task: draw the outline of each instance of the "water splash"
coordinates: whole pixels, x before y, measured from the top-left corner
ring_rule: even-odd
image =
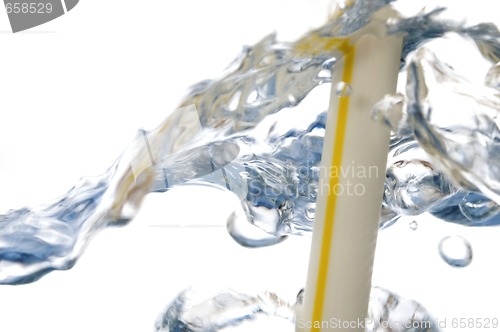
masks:
[[[177,297],[160,316],[155,325],[155,331],[160,332],[180,331],[191,332],[207,332],[224,331],[227,327],[243,326],[253,324],[257,321],[264,320],[267,325],[270,318],[283,321],[292,331],[293,327],[294,312],[293,307],[273,293],[267,292],[248,294],[229,289],[215,289],[211,290],[189,289],[181,293]]]
[[[259,330],[259,327],[265,327],[267,331],[271,326],[280,331],[295,331],[295,323],[301,324],[300,319],[295,322],[295,308],[302,305],[303,290],[298,293],[296,304],[288,303],[273,293],[265,292],[249,294],[235,291],[231,289],[222,289],[204,290],[188,289],[177,296],[174,300],[159,317],[155,325],[155,331],[160,332],[180,331],[191,332],[213,332],[230,330],[237,331]],[[393,332],[415,331],[430,332],[439,331],[434,319],[423,306],[414,301],[403,298],[380,287],[375,287],[371,290],[368,316],[365,324],[367,332],[378,332],[387,331],[390,326]]]
[[[370,294],[368,318],[370,323],[365,330],[368,332],[376,332],[389,331],[400,332],[410,331],[419,332],[435,332],[440,331],[435,320],[422,305],[415,301],[403,298],[398,295],[380,287],[373,287]]]
[[[145,135],[144,130],[109,171],[100,177],[86,178],[56,202],[39,208],[10,211],[0,216],[0,283],[13,284],[32,282],[52,270],[68,269],[73,265],[93,235],[106,226],[126,223],[133,217],[144,195],[149,191],[165,191],[177,185],[186,184],[208,185],[232,192],[240,198],[245,214],[245,222],[249,221],[268,232],[252,238],[232,223],[227,223],[232,235],[243,245],[258,246],[277,243],[287,233],[299,233],[311,230],[312,221],[305,216],[305,207],[315,203],[316,190],[310,179],[318,179],[313,167],[320,161],[325,120],[322,109],[297,112],[299,103],[316,87],[332,79],[323,72],[330,71],[336,60],[332,51],[320,45],[313,50],[308,49],[310,39],[330,40],[314,31],[293,43],[278,43],[274,35],[268,36],[252,47],[246,47],[226,74],[217,80],[201,82],[193,87],[179,109],[174,111],[157,130]],[[286,128],[277,124],[282,116],[288,117]]]
[[[453,20],[453,21],[440,18],[440,14],[442,14],[447,8],[439,7],[427,13],[422,13],[412,17],[392,19],[389,22],[389,31],[393,33],[404,33],[405,37],[402,54],[403,64],[408,55],[429,41],[454,33],[466,37],[474,42],[483,56],[493,63],[497,63],[500,59],[500,34],[497,27],[492,23],[483,23],[472,26],[465,26],[463,22]]]
[[[0,217],[0,283],[17,284],[35,281],[45,274],[53,270],[71,268],[90,240],[99,230],[105,227],[127,223],[136,213],[143,197],[147,194],[154,179],[155,169],[153,161],[158,159],[165,149],[164,138],[167,134],[168,124],[167,121],[145,136],[142,130],[117,162],[102,176],[84,178],[63,197],[47,206],[31,209],[12,210]],[[145,149],[144,138],[147,138],[149,149]]]
[[[460,236],[447,236],[441,240],[438,247],[441,258],[448,264],[453,267],[463,267],[467,266],[471,263],[472,259],[472,248],[469,242],[464,238]]]
[[[436,202],[447,197],[454,194],[456,189],[444,178],[443,174],[437,172],[429,162],[424,160],[412,159],[416,156],[409,157],[399,156],[398,160],[393,163],[390,163],[387,172],[385,184],[385,201],[390,209],[398,214],[409,215],[415,215],[431,209]]]
[[[384,203],[388,208],[382,212],[409,215],[417,215],[427,211],[444,220],[470,226],[485,226],[498,224],[498,183],[500,179],[497,165],[498,157],[498,124],[497,115],[500,108],[500,100],[497,90],[491,88],[495,70],[493,66],[486,76],[485,85],[474,84],[443,61],[424,45],[410,55],[404,72],[407,76],[406,93],[387,97],[374,107],[374,118],[390,128],[393,132],[387,177]],[[478,57],[470,60],[475,62],[486,61],[494,64],[500,43],[500,33],[493,25],[481,24],[467,29],[457,23],[441,22],[434,17],[439,11],[397,22],[394,27],[407,32],[411,49],[423,44],[429,31],[412,37],[414,24],[423,23],[436,30],[436,35],[452,35],[469,47],[468,41],[473,40],[478,47]]]
[[[165,191],[177,185],[207,185],[232,192],[240,199],[244,214],[243,220],[235,214],[228,219],[228,230],[235,240],[246,246],[260,246],[278,243],[288,235],[308,233],[312,227],[325,125],[327,99],[323,108],[308,103],[318,87],[331,82],[331,72],[339,58],[333,47],[333,39],[352,33],[367,23],[373,12],[389,1],[373,1],[358,1],[339,9],[332,20],[293,43],[278,42],[275,35],[269,35],[252,47],[246,47],[223,76],[215,80],[206,80],[195,85],[181,104],[182,108],[171,113],[159,130],[140,136],[110,170],[100,177],[84,179],[57,202],[39,208],[10,211],[0,217],[0,283],[21,283],[33,281],[52,269],[66,269],[72,266],[94,234],[104,227],[128,222],[134,215],[146,191]],[[402,71],[408,74],[406,94],[390,97],[377,106],[374,117],[393,128],[381,227],[388,227],[405,214],[415,215],[428,211],[445,220],[468,225],[490,225],[499,223],[500,171],[495,162],[498,158],[498,90],[488,87],[471,85],[422,46],[429,40],[451,33],[473,41],[481,53],[492,65],[498,62],[500,33],[491,23],[468,27],[457,23],[440,21],[438,10],[431,13],[391,21],[391,32],[406,34]],[[464,115],[467,120],[447,116],[452,99],[454,110]],[[142,170],[143,175],[134,180],[134,169]],[[487,83],[497,76],[489,73]]]
[[[414,134],[419,144],[433,158],[434,164],[459,186],[474,191],[482,192],[498,203],[500,199],[500,168],[495,166],[495,161],[500,154],[497,140],[499,134],[497,116],[500,105],[500,99],[495,90],[472,86],[455,74],[451,69],[440,62],[430,51],[422,48],[415,55],[409,66],[407,92],[409,99],[408,108],[409,120],[414,130]],[[446,104],[448,108],[452,99],[457,118],[444,120],[444,104],[438,100],[438,95],[441,100],[447,100]]]
[[[312,229],[326,116],[324,108],[309,103],[318,87],[332,82],[332,70],[340,59],[332,46],[332,39],[348,35],[365,25],[374,11],[391,1],[356,1],[339,8],[330,22],[293,43],[278,42],[275,35],[269,35],[253,46],[246,47],[223,76],[195,84],[181,104],[158,129],[148,133],[143,131],[111,168],[103,175],[84,179],[56,202],[37,208],[23,208],[0,215],[0,283],[13,284],[32,282],[52,270],[70,268],[82,253],[91,238],[104,227],[126,223],[133,218],[145,194],[149,191],[162,192],[179,185],[207,185],[232,192],[241,202],[244,215],[232,214],[227,221],[228,232],[241,245],[255,247],[279,243],[289,234],[306,234]],[[498,63],[500,59],[500,34],[493,24],[482,24],[471,27],[439,19],[442,8],[430,13],[389,21],[392,33],[406,33],[401,65],[402,73],[408,76],[405,93],[387,97],[375,106],[373,118],[393,130],[380,227],[388,228],[404,215],[417,215],[427,211],[446,221],[473,226],[500,225],[500,179],[498,139]],[[202,295],[188,290],[178,297],[157,322],[156,331],[217,331],[264,318],[276,319],[293,328],[294,307],[270,293],[248,295],[230,290]],[[426,42],[450,34],[474,42],[479,52],[492,66],[484,80],[484,86],[472,85],[425,47]],[[371,331],[383,331],[383,325],[402,326],[402,322],[415,323],[413,331],[438,331],[432,319],[421,305],[376,287],[370,301]],[[467,266],[472,256],[469,245],[461,255],[448,251],[448,240],[442,240],[440,254],[450,265]],[[349,95],[350,87],[344,84],[336,87],[336,94]],[[450,108],[460,116],[449,117]],[[428,321],[432,323],[428,328],[422,324]]]

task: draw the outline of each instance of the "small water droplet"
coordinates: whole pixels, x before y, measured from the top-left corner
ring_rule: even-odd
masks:
[[[316,204],[314,203],[310,203],[306,205],[305,214],[306,218],[307,218],[310,220],[314,220],[315,216],[315,212]]]
[[[350,96],[351,92],[352,94],[352,90],[351,86],[347,83],[343,82],[340,82],[336,84],[335,89],[335,93],[340,97],[345,97]]]
[[[417,230],[418,226],[418,224],[414,219],[413,221],[409,223],[409,225],[410,229],[414,231]]]
[[[456,267],[464,267],[470,264],[472,260],[472,249],[470,243],[464,238],[460,236],[449,236],[442,239],[439,244],[439,253],[441,257],[445,262],[451,266]]]

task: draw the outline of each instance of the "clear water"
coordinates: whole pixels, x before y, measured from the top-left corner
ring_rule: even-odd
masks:
[[[31,283],[50,271],[71,269],[95,233],[106,227],[125,224],[133,218],[144,196],[151,191],[162,192],[179,185],[207,185],[231,192],[240,199],[246,218],[230,217],[227,223],[228,232],[240,244],[251,247],[271,245],[282,241],[290,234],[307,234],[312,229],[317,191],[318,170],[324,135],[327,99],[323,110],[305,107],[319,86],[330,83],[332,69],[338,59],[326,46],[329,38],[348,35],[365,25],[372,13],[389,1],[357,1],[340,9],[340,16],[292,43],[277,42],[274,34],[267,36],[254,46],[246,47],[220,78],[201,82],[193,86],[179,108],[156,129],[148,133],[142,131],[104,175],[85,178],[61,198],[45,206],[8,211],[0,216],[0,284]],[[373,119],[391,127],[392,133],[380,228],[390,227],[403,215],[415,216],[427,212],[449,222],[471,226],[499,225],[500,181],[498,135],[500,34],[493,24],[470,26],[439,19],[440,9],[430,13],[389,21],[390,32],[406,34],[400,74],[407,79],[405,91],[393,96],[388,96],[374,107]],[[477,48],[477,61],[487,62],[491,68],[480,82],[468,80],[425,45],[444,36],[461,41],[461,47]],[[349,85],[339,84],[334,90],[343,96],[350,93]]]
[[[229,289],[188,289],[181,293],[158,319],[155,325],[155,331],[184,331],[188,332],[223,331],[237,325],[242,328],[247,324],[251,324],[258,320],[269,319],[280,320],[283,325],[280,330],[294,331],[294,307],[273,293],[265,292],[253,294]]]
[[[268,331],[273,330],[282,332],[295,331],[295,322],[294,317],[295,307],[302,305],[303,295],[303,290],[299,292],[296,303],[288,303],[275,294],[267,292],[257,293],[244,293],[229,289],[206,290],[202,289],[187,289],[179,295],[156,321],[155,331],[160,332],[180,331],[189,332],[242,331]],[[373,287],[370,297],[370,304],[367,319],[364,323],[367,332],[384,331],[402,332],[402,331],[425,332],[438,330],[435,319],[417,302],[401,297],[389,291],[379,287]],[[332,324],[343,324],[340,322],[333,322]]]

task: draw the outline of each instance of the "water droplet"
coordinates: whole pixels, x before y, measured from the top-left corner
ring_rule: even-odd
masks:
[[[497,89],[500,89],[500,62],[491,67],[485,77],[485,84],[489,87]]]
[[[371,332],[376,331],[438,331],[436,322],[422,305],[415,301],[403,297],[379,287],[373,287],[371,290],[369,303],[368,318],[366,330]],[[416,328],[408,329],[399,328],[391,329],[387,329],[383,326],[396,326],[413,326]]]
[[[410,229],[414,231],[417,230],[418,226],[418,224],[414,219],[413,221],[409,223],[409,225]]]
[[[309,203],[308,205],[307,203],[305,210],[305,214],[306,218],[310,220],[314,220],[315,216],[315,212],[316,204],[314,203]]]
[[[441,257],[445,262],[451,266],[456,267],[464,267],[470,264],[472,260],[472,249],[468,241],[464,238],[460,236],[449,236],[442,239],[439,244],[439,252]]]
[[[268,291],[258,292],[241,292],[228,288],[211,288],[193,287],[182,292],[167,308],[158,319],[155,324],[155,332],[174,331],[260,331],[267,326],[279,326],[274,330],[283,331],[293,331],[293,325],[294,308],[274,293]]]
[[[335,89],[335,93],[340,97],[345,97],[350,96],[351,92],[352,94],[352,90],[351,86],[347,83],[343,82],[340,82],[336,84]]]

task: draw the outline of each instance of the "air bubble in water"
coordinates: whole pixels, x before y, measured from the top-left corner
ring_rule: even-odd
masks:
[[[442,239],[439,244],[439,252],[441,257],[445,262],[451,266],[456,267],[464,267],[470,264],[472,260],[472,249],[468,241],[464,238],[460,236],[449,236]]]
[[[336,84],[335,89],[335,93],[340,97],[348,97],[352,93],[352,89],[351,85],[345,82],[340,82]]]

